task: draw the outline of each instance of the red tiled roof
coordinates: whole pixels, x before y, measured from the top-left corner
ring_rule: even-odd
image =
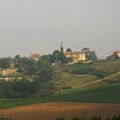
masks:
[[[120,50],[116,50],[118,51],[114,51],[113,53],[120,53]]]
[[[31,54],[30,58],[40,58],[40,54],[36,53],[32,54]]]

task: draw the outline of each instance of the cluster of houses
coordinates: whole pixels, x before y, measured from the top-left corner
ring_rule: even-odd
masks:
[[[0,68],[0,80],[6,80],[4,81],[13,80],[15,79],[15,77],[11,76],[17,73],[17,69],[13,67],[15,66],[13,64],[11,67],[6,69]],[[40,54],[38,53],[33,53],[27,58],[32,59],[36,61],[38,61],[40,58]]]
[[[67,49],[64,53],[62,45],[60,51],[62,50],[66,58],[70,59],[71,64],[72,63],[76,63],[80,61],[86,61],[86,53],[82,51],[73,51],[69,48],[67,48]],[[34,60],[37,61],[40,59],[40,54],[38,53],[32,53],[29,58]],[[116,52],[115,50],[111,56],[108,56],[112,59],[115,55],[117,58],[120,58],[120,50],[116,50]]]

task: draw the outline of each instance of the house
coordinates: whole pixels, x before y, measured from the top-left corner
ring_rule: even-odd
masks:
[[[5,75],[5,70],[2,68],[0,68],[0,75]]]
[[[29,58],[34,60],[37,61],[40,59],[40,54],[38,53],[32,53]]]
[[[114,51],[112,55],[111,55],[106,58],[107,60],[111,60],[120,59],[120,50],[115,50],[117,51]]]
[[[114,55],[119,57],[120,59],[120,50],[116,50],[118,51],[114,51],[113,54]]]
[[[17,70],[18,69],[13,68],[9,68],[5,69],[0,68],[0,75],[7,76],[11,74],[16,74]]]
[[[73,62],[85,61],[86,59],[85,53],[80,51],[66,51],[64,54],[66,57],[67,58],[71,59]]]

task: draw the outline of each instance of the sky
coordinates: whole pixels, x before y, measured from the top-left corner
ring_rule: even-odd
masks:
[[[5,57],[9,56],[13,57],[18,54],[22,56],[29,56],[31,53],[36,52],[40,53],[41,55],[46,54],[52,53],[54,50],[59,49],[61,41],[63,41],[63,45],[65,49],[68,48],[72,48],[73,51],[78,51],[85,47],[89,48],[96,51],[98,58],[104,58],[109,55],[111,55],[114,50],[120,49],[120,0],[0,0],[0,57]]]

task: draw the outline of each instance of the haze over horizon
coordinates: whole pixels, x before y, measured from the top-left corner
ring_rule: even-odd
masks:
[[[19,0],[21,1],[13,0],[1,0],[0,3],[0,57],[12,56],[13,58],[17,54],[24,56],[29,56],[30,53],[34,52],[38,52],[43,55],[44,54],[48,54],[53,52],[54,50],[59,49],[61,41],[63,41],[63,45],[65,49],[68,48],[72,48],[72,50],[80,50],[85,47],[91,48],[91,50],[95,50],[99,58],[104,58],[109,55],[111,55],[114,50],[120,49],[120,0]]]

